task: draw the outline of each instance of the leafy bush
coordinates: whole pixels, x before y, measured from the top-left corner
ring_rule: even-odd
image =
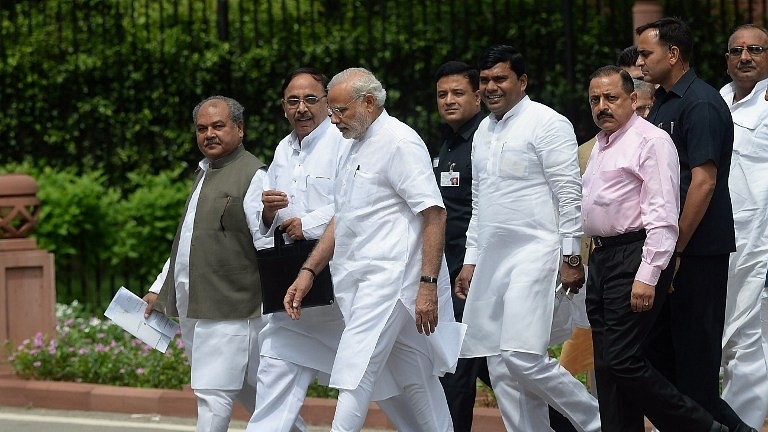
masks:
[[[58,170],[49,167],[37,168],[28,163],[0,166],[0,174],[8,172],[28,174],[37,180],[39,190],[37,195],[41,202],[40,214],[36,229],[32,233],[40,248],[55,254],[56,267],[57,301],[67,304],[77,299],[89,312],[98,313],[105,308],[118,286],[125,286],[138,294],[143,294],[159,272],[168,255],[192,180],[192,170],[183,165],[155,174],[149,174],[144,170],[129,172],[119,187],[109,187],[101,170],[87,171],[79,174],[72,168]]]
[[[11,354],[8,360],[18,376],[28,379],[80,382],[123,386],[180,389],[189,382],[189,367],[180,336],[176,337],[164,354],[147,346],[108,320],[87,316],[77,301],[68,306],[57,304],[57,336],[53,338],[38,333],[33,339],[27,339],[15,348],[7,346]]]
[[[169,255],[173,239],[188,195],[192,184],[192,171],[181,165],[175,169],[161,172],[153,176],[142,172],[132,172],[127,175],[127,181],[123,186],[123,198],[118,204],[115,210],[118,230],[115,234],[117,238],[111,249],[112,256],[111,263],[113,267],[130,273],[130,281],[137,281],[138,294],[146,290],[159,272]]]

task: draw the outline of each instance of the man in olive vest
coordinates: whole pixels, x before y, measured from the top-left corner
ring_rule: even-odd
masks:
[[[236,398],[251,412],[255,404],[255,388],[258,363],[258,333],[262,328],[260,279],[256,262],[256,243],[263,238],[258,234],[262,208],[261,193],[265,175],[264,164],[243,148],[243,107],[235,100],[221,96],[214,96],[199,103],[193,110],[197,146],[205,157],[199,164],[195,181],[173,244],[170,257],[145,299],[149,304],[147,316],[154,310],[179,318],[183,340],[191,366],[191,386],[197,398],[198,409],[197,432],[227,432],[233,405]]]

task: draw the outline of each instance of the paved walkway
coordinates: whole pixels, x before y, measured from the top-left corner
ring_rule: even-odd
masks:
[[[164,431],[194,431],[196,404],[191,390],[180,391],[176,390],[144,389],[78,383],[20,380],[12,374],[8,365],[0,363],[0,431],[30,431],[45,430],[51,432],[93,432],[100,431],[117,432],[141,430],[145,432]],[[329,431],[336,400],[308,398],[300,413],[307,423],[321,426],[311,426],[309,432]],[[473,431],[492,432],[504,432],[504,427],[497,408],[475,408]],[[366,422],[364,432],[390,432],[395,431],[375,404],[370,409]],[[239,405],[234,412],[231,432],[243,432],[248,416]],[[760,431],[768,432],[768,421]],[[37,428],[32,424],[41,424]]]
[[[154,415],[119,414],[98,412],[57,410],[33,408],[18,408],[0,407],[0,431],[13,432],[20,431],[73,432],[134,432],[140,430],[144,432],[166,432],[170,431],[187,432],[195,432],[195,419]],[[233,421],[228,432],[244,432],[247,424],[242,421]],[[308,432],[328,432],[328,426],[309,426]],[[377,429],[365,428],[361,432],[392,432],[392,429]]]

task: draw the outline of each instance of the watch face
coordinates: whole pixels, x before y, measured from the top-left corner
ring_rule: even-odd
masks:
[[[568,259],[568,264],[572,266],[578,266],[580,263],[581,262],[580,257],[579,255],[571,255]]]

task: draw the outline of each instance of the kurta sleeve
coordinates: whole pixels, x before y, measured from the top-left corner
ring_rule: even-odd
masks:
[[[583,234],[581,223],[581,179],[578,162],[578,145],[572,126],[565,117],[560,116],[547,119],[547,124],[540,129],[540,135],[533,140],[535,144],[535,150],[543,168],[545,177],[550,189],[557,200],[559,220],[558,231],[562,239],[562,254],[567,255],[579,254],[581,247],[581,238]]]

